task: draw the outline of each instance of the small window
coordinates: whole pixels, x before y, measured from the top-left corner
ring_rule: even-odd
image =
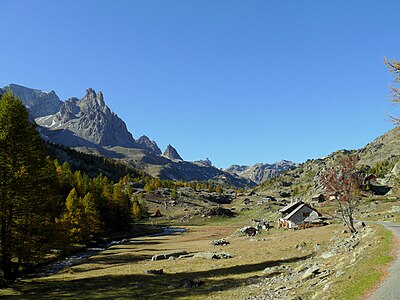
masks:
[[[311,215],[310,214],[309,212],[303,212],[303,217],[307,217]]]

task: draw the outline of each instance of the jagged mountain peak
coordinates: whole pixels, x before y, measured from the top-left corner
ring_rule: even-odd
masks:
[[[87,88],[85,96],[81,99],[82,103],[84,103],[92,107],[95,106],[97,106],[101,108],[105,108],[106,106],[104,99],[103,93],[100,91],[96,92],[94,89],[90,88]]]
[[[150,138],[145,135],[142,135],[138,140],[137,138],[136,143],[142,146],[146,150],[157,155],[161,155],[162,153],[155,141],[150,140]]]
[[[114,113],[113,113],[105,103],[103,94],[100,92],[97,93],[90,87],[82,99],[74,98],[70,98],[62,105],[57,113],[49,116],[37,118],[36,121],[39,125],[47,128],[51,130],[62,130],[68,132],[64,134],[59,132],[60,137],[57,141],[68,146],[74,146],[76,139],[71,140],[71,135],[88,142],[102,146],[107,146],[138,147],[132,135],[128,130],[125,123]],[[64,137],[65,141],[62,141]]]
[[[168,143],[166,150],[164,152],[163,156],[168,158],[172,160],[183,160],[175,148],[169,144]]]

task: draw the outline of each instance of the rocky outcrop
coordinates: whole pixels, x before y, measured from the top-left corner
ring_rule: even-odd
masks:
[[[202,166],[212,166],[212,163],[210,159],[209,158],[205,158],[207,159],[195,161],[194,163],[195,163]]]
[[[49,116],[41,117],[36,119],[37,124],[51,130],[63,130],[65,133],[65,144],[71,147],[71,139],[67,136],[68,132],[72,132],[76,136],[91,143],[102,146],[108,146],[137,147],[136,143],[132,135],[128,130],[125,123],[105,104],[103,94],[100,92],[96,93],[93,89],[89,88],[86,92],[85,96],[80,100],[76,98],[70,98],[62,105],[57,113]]]
[[[162,153],[156,142],[151,140],[145,135],[143,135],[138,140],[137,138],[136,143],[141,146],[146,150],[152,153],[157,155],[161,155]]]
[[[54,91],[46,92],[37,89],[33,89],[18,85],[14,84],[11,84],[1,89],[0,94],[5,92],[10,89],[12,93],[19,98],[28,109],[32,117],[35,118],[44,116],[56,113],[59,109],[62,104],[62,102],[59,98]]]
[[[169,144],[164,152],[163,156],[169,159],[174,160],[183,160],[179,154],[176,149]]]

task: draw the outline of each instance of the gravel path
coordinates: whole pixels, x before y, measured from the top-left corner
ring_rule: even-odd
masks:
[[[397,254],[397,258],[389,268],[388,271],[388,276],[386,279],[372,295],[369,300],[389,300],[400,299],[400,248]],[[391,230],[394,234],[397,239],[400,239],[400,223],[382,222],[376,222],[382,225]]]

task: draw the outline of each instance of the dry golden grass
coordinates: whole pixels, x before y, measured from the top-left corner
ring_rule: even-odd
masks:
[[[173,226],[181,225],[188,229],[186,233],[168,236],[133,238],[126,243],[114,246],[90,258],[87,262],[70,268],[61,273],[45,278],[27,280],[0,290],[0,295],[12,299],[56,299],[69,297],[75,299],[243,299],[249,296],[254,296],[270,289],[274,290],[277,286],[254,286],[264,279],[263,270],[267,267],[283,265],[295,268],[301,265],[309,265],[315,263],[320,254],[328,250],[332,238],[338,236],[342,238],[349,236],[341,233],[343,226],[334,225],[297,231],[286,231],[274,228],[253,238],[238,235],[238,229],[245,225],[250,225],[250,219],[265,216],[273,221],[277,207],[272,209],[265,206],[258,206],[251,210],[241,212],[238,217],[232,219],[220,218],[205,219],[195,218],[184,224],[174,220],[164,221]],[[373,286],[383,272],[380,268],[388,261],[386,252],[389,248],[390,239],[385,231],[374,226],[374,235],[360,243],[369,252],[365,259],[357,259],[343,276],[331,275],[332,290],[324,294],[325,299],[341,298],[340,290],[350,291],[355,283],[348,280],[349,276],[353,278],[359,273],[367,274],[373,272],[373,278],[356,277],[361,287],[351,298],[355,299]],[[156,261],[151,261],[151,256],[177,250],[185,250],[190,253],[207,251],[228,252],[234,255],[234,258],[222,260],[211,260],[199,258],[191,258]],[[317,278],[310,283],[295,282],[298,287],[289,292],[293,295],[301,295],[305,300],[321,291],[325,284]],[[204,286],[189,289],[179,288],[179,283],[182,278],[198,279],[205,282]],[[345,254],[321,262],[324,269],[333,269],[339,260],[343,263],[353,258]],[[223,247],[216,247],[211,244],[214,239],[226,238],[231,244]],[[150,269],[164,269],[164,275],[147,275],[143,272]],[[384,243],[374,244],[381,236],[385,237]],[[374,265],[370,266],[368,260],[378,257]],[[238,200],[230,206],[243,207]],[[378,255],[386,259],[379,259]]]
[[[76,299],[99,298],[103,299],[108,298],[151,299],[155,297],[159,299],[202,299],[209,297],[220,299],[226,299],[241,298],[257,291],[250,290],[247,286],[260,276],[265,268],[282,264],[295,266],[313,253],[313,247],[317,242],[324,248],[331,238],[339,229],[335,226],[330,226],[299,231],[280,231],[276,230],[253,238],[237,236],[237,226],[228,226],[205,226],[189,227],[187,233],[179,235],[155,237],[135,238],[128,243],[114,246],[96,256],[94,256],[85,263],[71,268],[62,273],[45,278],[24,281],[26,284],[17,285],[12,292],[20,291],[21,295],[13,296],[9,292],[10,298],[29,298],[54,299],[67,296]],[[220,260],[210,260],[199,258],[190,258],[174,260],[150,261],[153,255],[175,250],[185,250],[191,253],[203,251],[226,251],[236,256],[232,259]],[[178,288],[179,280],[186,278],[205,280],[205,285],[199,288],[187,289]],[[227,237],[231,244],[223,247],[216,247],[211,245],[212,240]],[[145,275],[144,270],[164,268],[165,274],[159,276]],[[299,251],[295,246],[303,241],[307,242],[305,247]]]

